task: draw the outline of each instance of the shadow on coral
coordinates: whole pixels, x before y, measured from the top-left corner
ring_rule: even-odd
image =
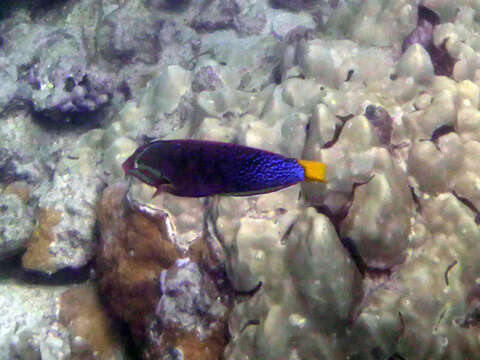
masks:
[[[21,9],[26,9],[35,12],[39,10],[47,11],[55,7],[60,5],[65,4],[65,0],[3,0],[0,4],[0,20],[4,19],[11,15],[15,11]]]
[[[85,131],[85,132],[92,129],[104,127],[105,125],[104,120],[106,116],[105,109],[101,109],[91,112],[61,113],[36,112],[32,110],[32,117],[34,122],[45,130],[50,131],[55,130],[65,132],[80,130]]]
[[[78,269],[66,268],[60,270],[51,275],[47,275],[40,272],[26,270],[22,268],[22,259],[23,253],[5,259],[0,264],[0,281],[3,279],[13,279],[20,283],[50,286],[60,286],[78,284],[84,283],[90,279],[93,266],[93,261]]]

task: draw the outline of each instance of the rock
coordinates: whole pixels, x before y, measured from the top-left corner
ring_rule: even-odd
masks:
[[[434,32],[436,27],[440,24],[441,20],[439,16],[436,12],[422,4],[418,6],[417,13],[417,26],[404,41],[402,45],[402,52],[407,53],[408,49],[415,45],[419,46],[427,52],[430,58],[435,74],[438,75],[451,76],[454,68],[455,60],[449,53],[445,41],[438,46],[434,42]]]
[[[55,241],[54,228],[61,222],[61,213],[53,209],[40,209],[38,216],[38,224],[27,245],[27,251],[24,253],[22,261],[23,267],[27,269],[42,271],[49,273],[53,273],[57,270],[55,264],[56,259],[54,255],[50,253],[50,246]]]
[[[264,285],[251,299],[235,306],[229,323],[234,336],[232,341],[227,348],[226,355],[228,359],[240,359],[246,357],[269,359],[288,359],[295,355],[301,358],[329,358],[326,354],[338,358],[343,357],[340,347],[333,346],[328,341],[332,327],[337,335],[335,341],[342,341],[346,325],[350,322],[362,296],[362,283],[360,274],[336,235],[335,230],[326,217],[320,216],[311,208],[301,213],[286,233],[281,232],[273,225],[267,225],[269,221],[243,221],[238,231],[237,240],[241,247],[238,258],[231,257],[232,271],[236,273],[241,269],[243,277],[252,274],[261,279]],[[268,247],[268,251],[261,251],[263,246]],[[240,243],[248,242],[247,247]],[[244,228],[250,227],[250,233]],[[331,278],[332,273],[337,275]]]
[[[416,82],[422,83],[431,81],[434,74],[434,69],[429,55],[425,49],[421,45],[415,44],[408,48],[399,60],[397,67],[397,72],[399,76],[408,77],[412,77]]]
[[[379,140],[382,145],[390,145],[391,143],[392,130],[393,130],[392,124],[393,120],[390,116],[386,110],[381,107],[376,107],[373,105],[368,105],[365,110],[365,115],[372,124]]]
[[[194,31],[186,26],[180,21],[176,21],[170,16],[157,16],[138,2],[130,2],[122,5],[104,17],[99,24],[96,39],[101,56],[111,65],[118,69],[126,67],[141,67],[147,65],[153,65],[159,62],[160,68],[170,65],[178,65],[187,67],[199,46],[199,40]],[[132,80],[131,75],[126,72],[126,78]]]
[[[96,292],[96,288],[91,285],[81,285],[70,289],[66,291],[60,296],[59,305],[59,319],[61,324],[70,331],[72,340],[71,345],[72,359],[93,358],[102,360],[113,359],[127,359],[125,352],[118,336],[114,333],[114,329],[106,311]]]
[[[376,268],[389,269],[405,260],[409,244],[408,239],[410,232],[410,221],[413,211],[413,204],[404,174],[400,173],[397,169],[388,174],[376,174],[365,184],[360,186],[356,189],[352,205],[341,225],[341,236],[352,239],[362,259],[369,267]]]
[[[218,289],[221,284],[226,285],[224,272],[217,266],[212,266],[208,259],[219,256],[210,254],[211,248],[206,246],[204,237],[197,235],[203,231],[202,211],[192,205],[198,203],[198,199],[185,199],[185,204],[171,196],[166,196],[163,201],[148,205],[140,202],[135,192],[125,197],[127,189],[124,184],[116,184],[106,189],[99,205],[98,213],[100,222],[101,242],[97,259],[101,293],[107,300],[107,304],[114,315],[127,323],[137,343],[141,344],[144,356],[149,359],[163,358],[174,352],[185,359],[208,359],[220,357],[226,344],[227,334],[227,315],[230,307],[229,298]]]
[[[159,39],[159,35],[163,22],[159,19],[151,15],[141,6],[135,2],[131,2],[119,7],[104,17],[99,25],[97,35],[97,42],[102,56],[109,61],[120,67],[127,63],[133,64],[137,63],[154,64],[158,61],[161,50]]]
[[[144,339],[147,331],[146,322],[149,315],[153,314],[161,294],[156,280],[159,276],[162,270],[172,266],[180,253],[171,240],[169,236],[166,220],[156,223],[155,219],[129,209],[125,199],[126,189],[125,185],[116,185],[106,189],[99,205],[98,213],[100,224],[101,241],[97,257],[97,267],[99,274],[101,294],[108,300],[108,305],[117,317],[128,323],[134,336],[139,340]]]
[[[216,0],[207,2],[206,5],[201,7],[199,13],[192,22],[192,27],[198,31],[205,31],[210,32],[221,29],[232,27],[236,16],[240,13],[240,8],[235,0],[228,0],[224,1]]]
[[[69,153],[62,157],[56,165],[56,169],[52,183],[45,184],[38,201],[39,213],[38,229],[30,240],[23,264],[26,268],[51,274],[66,267],[79,268],[87,264],[94,255],[96,245],[94,241],[94,228],[96,219],[95,204],[104,185],[98,175],[96,166],[100,156],[97,150],[102,141],[103,131],[99,130],[92,130],[78,139],[74,145],[70,145]]]
[[[215,68],[212,66],[204,66],[199,69],[194,75],[192,82],[192,91],[196,92],[207,91],[213,91],[219,88],[223,87],[223,82]]]
[[[7,360],[16,358],[29,359],[68,359],[71,353],[70,351],[69,332],[58,322],[56,304],[65,287],[57,286],[32,285],[18,282],[8,276],[16,273],[9,268],[8,274],[2,273],[8,277],[3,277],[0,286],[1,294],[0,305],[9,310],[0,314],[0,332],[1,336],[0,347],[0,359]]]
[[[24,248],[27,241],[34,229],[33,216],[30,209],[26,206],[26,198],[22,199],[19,194],[7,190],[0,194],[0,258],[3,259],[21,252]]]
[[[169,353],[174,353],[185,359],[215,359],[221,357],[226,343],[228,307],[222,304],[222,298],[210,276],[202,271],[197,265],[188,258],[176,260],[176,264],[161,273],[161,286],[162,296],[156,307],[155,313],[160,331],[164,335],[160,336],[160,343],[147,352],[147,358],[165,357]]]

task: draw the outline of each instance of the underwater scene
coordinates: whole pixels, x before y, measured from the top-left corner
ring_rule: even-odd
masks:
[[[480,1],[468,0],[0,0],[0,360],[447,360],[480,359]]]

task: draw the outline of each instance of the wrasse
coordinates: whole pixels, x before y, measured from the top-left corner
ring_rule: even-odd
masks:
[[[271,152],[235,144],[210,141],[190,140],[157,140],[139,147],[124,163],[122,167],[127,175],[132,175],[147,184],[156,188],[155,196],[162,192],[167,192],[177,196],[192,197],[199,197],[217,195],[246,196],[267,193],[288,187],[302,181],[326,181],[326,164],[319,162],[290,158]]]

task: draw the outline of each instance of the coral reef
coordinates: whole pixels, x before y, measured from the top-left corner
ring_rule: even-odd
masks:
[[[419,5],[418,10],[417,27],[412,32],[404,41],[402,45],[402,51],[405,52],[411,45],[418,44],[428,52],[430,59],[433,64],[434,70],[436,75],[440,75],[451,76],[452,74],[455,61],[449,53],[446,47],[446,39],[439,47],[434,44],[433,36],[436,26],[440,24],[441,21],[439,16],[432,10],[422,5]]]
[[[124,186],[117,185],[106,189],[99,206],[99,216],[101,237],[102,241],[97,258],[101,292],[114,313],[121,319],[129,323],[132,333],[139,338],[144,338],[147,330],[145,323],[148,314],[153,313],[160,296],[159,288],[156,281],[161,271],[173,265],[179,253],[174,244],[169,238],[166,220],[158,224],[143,214],[130,211],[124,203],[126,190]]]
[[[170,354],[174,353],[185,359],[215,359],[221,357],[228,338],[227,319],[228,309],[222,302],[220,294],[210,276],[202,271],[196,263],[187,258],[177,260],[175,264],[167,270],[163,270],[160,277],[162,296],[155,309],[155,316],[158,322],[156,330],[159,334],[159,340],[153,338],[149,341],[160,342],[147,351],[146,358],[150,359],[163,358]]]
[[[24,257],[24,267],[31,269],[51,273],[66,267],[77,268],[82,267],[90,261],[95,251],[95,246],[93,234],[96,219],[95,210],[96,198],[103,187],[102,180],[98,177],[95,165],[99,158],[99,154],[95,150],[101,141],[103,134],[101,130],[92,130],[79,138],[71,149],[69,154],[64,156],[58,161],[52,183],[46,185],[38,200],[38,204],[41,214],[49,214],[39,217],[39,230],[29,244],[27,252]]]
[[[30,30],[27,21],[17,23],[5,24],[3,33],[5,45],[1,50],[7,54],[6,60],[11,65],[5,68],[13,76],[19,80],[19,89],[10,93],[17,96],[11,99],[10,103],[20,101],[27,104],[31,104],[35,112],[49,120],[64,121],[69,121],[70,117],[79,113],[83,115],[93,112],[103,107],[109,102],[113,89],[112,81],[106,73],[88,65],[87,51],[78,37],[80,34],[78,29],[66,26],[61,28],[42,26]],[[20,41],[27,51],[21,55],[14,52],[12,46]],[[26,38],[21,37],[28,33]],[[13,68],[14,63],[17,68]]]
[[[222,1],[121,0],[30,1],[0,12],[0,114],[0,304],[6,311],[0,315],[0,359],[25,358],[44,359],[127,358],[117,325],[106,318],[107,314],[126,324],[135,343],[133,351],[148,359],[343,359],[411,359],[474,358],[479,352],[479,277],[478,245],[480,217],[480,170],[477,159],[480,154],[480,79],[478,5],[473,1],[415,0],[383,1],[236,0]],[[178,198],[164,193],[152,200],[153,189],[132,179],[125,183],[121,164],[139,145],[156,137],[163,139],[187,138],[233,142],[327,164],[327,184],[306,182],[283,191],[252,197]],[[77,288],[77,282],[86,282],[94,257],[95,267],[90,282]]]
[[[208,273],[216,268],[214,263],[204,260],[212,257],[203,240],[203,224],[198,223],[198,216],[202,216],[202,208],[198,199],[178,203],[173,196],[168,196],[149,206],[138,202],[137,198],[126,198],[126,184],[116,184],[106,189],[99,206],[99,217],[101,229],[101,242],[97,261],[102,295],[113,313],[128,324],[138,344],[144,344],[143,353],[147,359],[165,358],[177,353],[184,359],[211,359],[220,357],[228,338],[227,324],[229,308],[228,296],[217,290],[216,278]]]

